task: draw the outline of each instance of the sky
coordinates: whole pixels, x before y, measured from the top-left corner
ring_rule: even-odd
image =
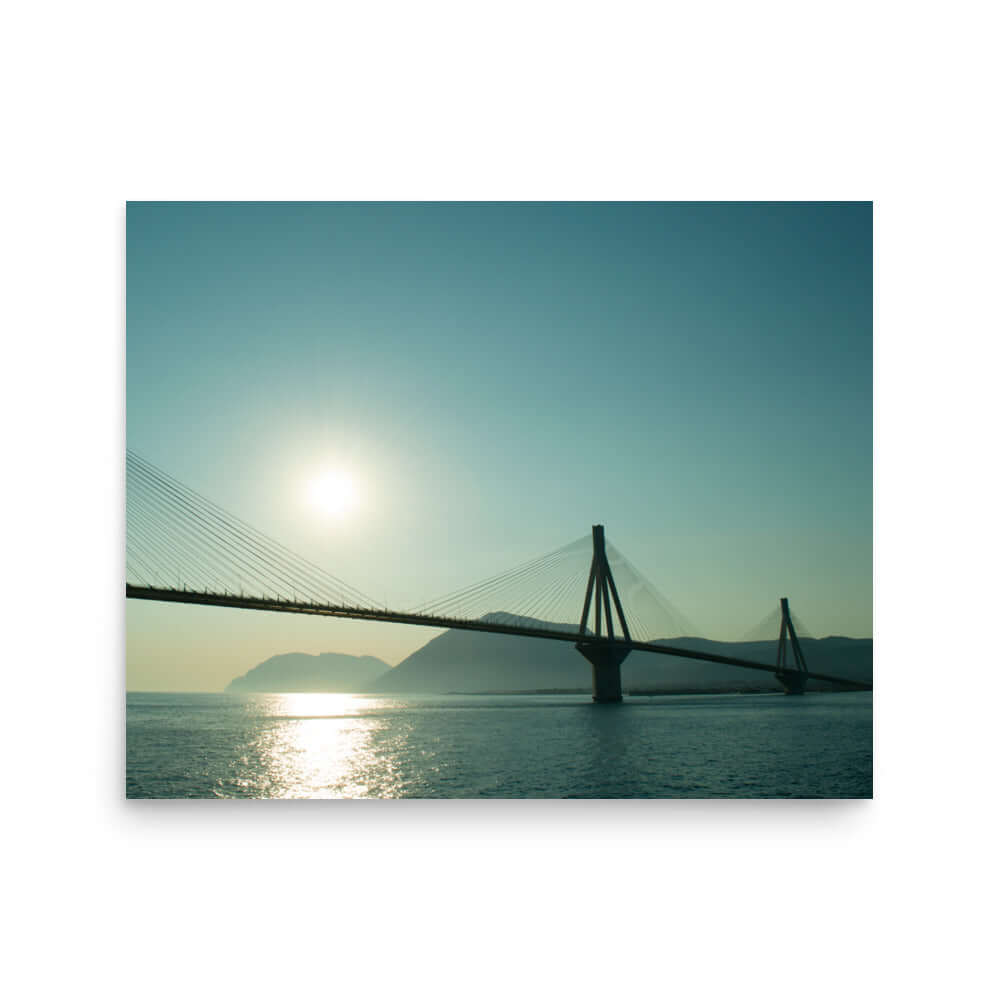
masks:
[[[872,635],[872,206],[866,203],[132,203],[126,207],[126,400],[128,447],[261,531],[389,607],[409,607],[508,569],[605,525],[609,538],[709,639],[740,639],[785,597],[812,635]],[[417,627],[127,601],[127,685],[130,690],[216,690],[271,655],[288,651],[366,653],[396,663],[436,634]],[[322,510],[311,492],[317,479],[330,474],[350,480],[355,497],[349,510]]]

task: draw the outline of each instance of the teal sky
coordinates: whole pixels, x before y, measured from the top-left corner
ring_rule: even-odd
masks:
[[[786,597],[812,634],[872,635],[872,212],[870,203],[250,204],[130,203],[127,210],[127,435],[129,447],[269,535],[389,606],[409,606],[508,568],[606,524],[609,538],[710,638],[739,638]],[[413,627],[314,621],[292,616],[128,602],[128,686],[133,689],[216,689],[269,655],[293,650],[367,652],[394,663],[433,634]],[[305,500],[308,482],[325,469],[348,470],[358,485],[359,505],[341,519],[322,516]]]

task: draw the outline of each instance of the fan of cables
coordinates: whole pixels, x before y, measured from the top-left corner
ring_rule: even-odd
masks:
[[[129,450],[126,456],[126,562],[127,582],[137,586],[221,594],[234,594],[351,608],[374,609],[377,603],[359,591],[282,546]]]

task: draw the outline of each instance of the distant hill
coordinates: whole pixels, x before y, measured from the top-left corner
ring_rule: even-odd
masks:
[[[390,669],[389,665],[376,657],[329,653],[314,655],[299,653],[275,655],[253,668],[244,675],[236,678],[227,686],[226,691],[239,693],[250,692],[353,692],[369,690],[374,680]]]
[[[432,640],[376,680],[368,689],[374,692],[429,693],[573,689],[590,690],[591,681],[590,665],[571,643],[451,629]],[[623,687],[627,690],[782,690],[773,674],[725,665],[634,651],[622,665]],[[868,683],[872,680],[872,639],[831,638],[799,640],[810,669]],[[669,645],[771,664],[776,657],[776,642],[720,642],[694,637],[660,640]],[[524,619],[526,626],[553,628],[553,623]],[[830,686],[813,680],[809,688],[819,690]]]

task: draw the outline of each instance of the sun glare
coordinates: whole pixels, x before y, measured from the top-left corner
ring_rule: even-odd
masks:
[[[308,494],[310,502],[314,508],[329,516],[343,516],[349,513],[358,505],[358,492],[355,482],[348,474],[338,471],[329,471],[315,478],[309,485]]]

